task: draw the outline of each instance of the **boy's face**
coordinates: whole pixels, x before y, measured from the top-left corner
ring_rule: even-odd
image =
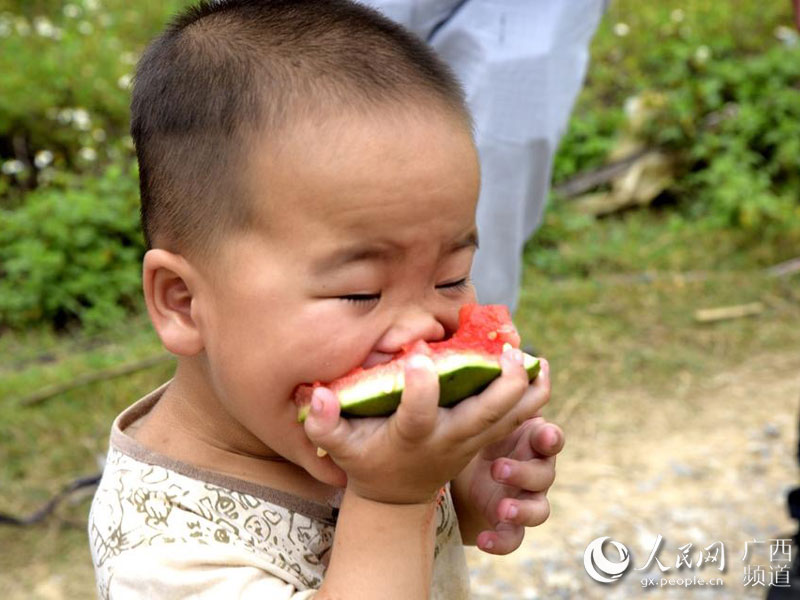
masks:
[[[376,114],[341,116],[320,127],[299,129],[275,152],[256,147],[247,177],[258,218],[249,231],[230,236],[211,263],[200,266],[201,284],[195,295],[197,320],[203,339],[206,359],[204,393],[213,395],[245,430],[265,446],[264,454],[278,454],[301,466],[323,482],[336,483],[330,458],[320,459],[297,420],[291,393],[299,383],[334,380],[356,366],[368,366],[386,361],[404,345],[418,339],[433,341],[449,337],[456,328],[458,307],[476,299],[468,279],[476,240],[474,217],[479,187],[478,159],[468,131],[459,121],[432,110],[419,109],[406,115]]]

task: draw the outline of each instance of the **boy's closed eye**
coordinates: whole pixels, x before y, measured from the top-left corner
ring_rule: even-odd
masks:
[[[361,293],[357,294],[350,294],[339,296],[338,298],[349,302],[358,303],[365,303],[374,302],[380,299],[382,293]],[[470,280],[467,276],[458,280],[437,285],[436,289],[458,292],[468,288]]]

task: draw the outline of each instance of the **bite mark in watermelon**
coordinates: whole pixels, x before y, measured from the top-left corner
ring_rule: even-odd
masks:
[[[335,393],[340,403],[342,415],[350,416],[384,416],[393,413],[399,404],[404,385],[405,363],[412,354],[423,353],[432,359],[439,377],[440,394],[439,405],[450,406],[481,391],[502,372],[499,359],[506,344],[519,349],[520,338],[513,324],[507,307],[500,305],[487,305],[467,304],[460,309],[458,329],[450,339],[440,342],[427,343],[421,340],[408,345],[391,361],[367,368],[357,367],[341,377],[326,383],[301,384],[296,389],[293,398],[298,407],[298,420],[302,422],[307,416],[314,387],[325,386]],[[540,365],[537,358],[524,353],[524,365],[531,381],[538,375]]]

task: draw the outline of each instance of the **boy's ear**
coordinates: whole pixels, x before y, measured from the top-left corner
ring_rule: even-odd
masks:
[[[193,266],[181,256],[162,249],[153,249],[146,252],[143,263],[143,284],[145,300],[150,318],[162,342],[168,351],[179,356],[193,356],[203,349],[203,340],[192,312],[193,294],[192,283],[196,278]]]

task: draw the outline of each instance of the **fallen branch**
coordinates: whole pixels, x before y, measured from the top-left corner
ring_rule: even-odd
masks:
[[[166,353],[146,358],[132,363],[120,365],[80,376],[66,383],[47,386],[28,396],[17,401],[20,406],[33,406],[38,405],[53,397],[86,385],[119,377],[150,368],[174,359],[171,354]]]
[[[763,304],[758,302],[748,304],[708,309],[700,309],[695,312],[695,320],[702,323],[733,319],[757,315],[763,312]]]
[[[648,153],[649,149],[645,148],[632,153],[620,159],[593,170],[582,172],[570,178],[553,188],[554,192],[562,198],[567,199],[575,197],[610,181],[616,177],[623,174],[638,160]]]
[[[800,256],[780,263],[768,268],[766,271],[769,276],[776,277],[784,277],[800,271]]]
[[[45,504],[42,508],[28,516],[18,517],[4,513],[0,513],[0,524],[16,526],[25,526],[34,524],[40,522],[52,513],[60,502],[73,493],[83,488],[97,485],[102,475],[102,472],[89,476],[79,478],[73,481],[66,487]]]

